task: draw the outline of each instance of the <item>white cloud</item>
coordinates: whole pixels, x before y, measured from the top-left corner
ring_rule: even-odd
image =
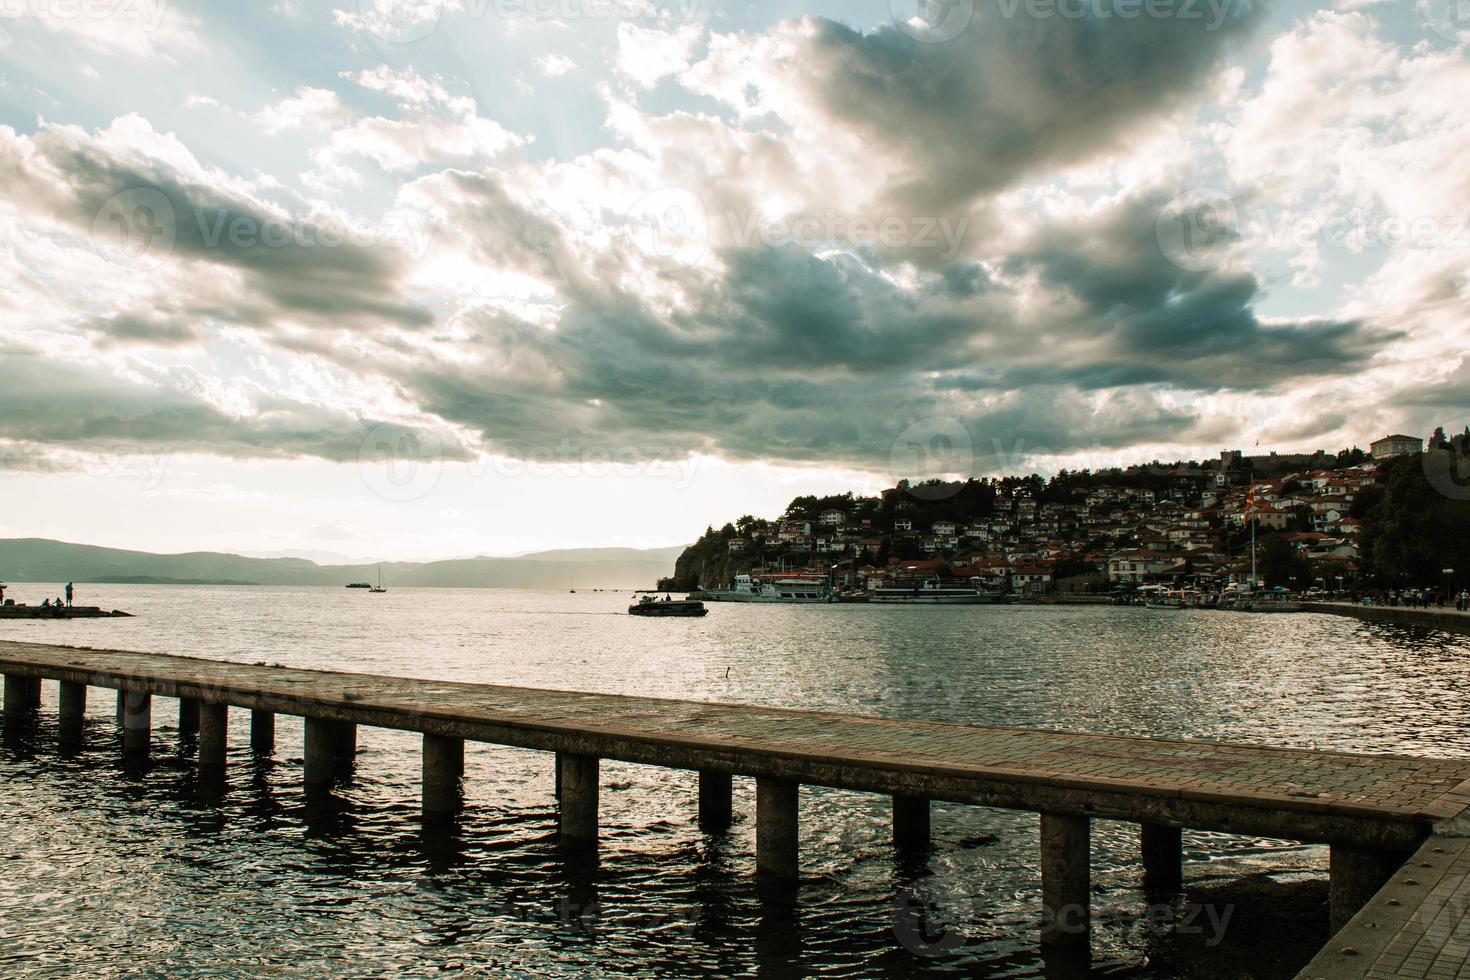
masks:
[[[540,56],[536,61],[536,68],[543,75],[547,77],[559,77],[564,76],[575,70],[576,64],[573,60],[565,56],[553,53]]]
[[[704,34],[704,28],[696,22],[669,30],[642,27],[625,21],[619,23],[617,32],[618,52],[616,66],[618,71],[644,88],[648,88],[664,78],[686,70],[690,65],[693,54]]]

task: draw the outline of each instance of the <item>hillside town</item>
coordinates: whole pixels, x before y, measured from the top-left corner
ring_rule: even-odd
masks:
[[[683,557],[669,588],[724,588],[737,573],[824,576],[836,591],[863,591],[927,577],[973,580],[989,589],[1014,595],[1118,594],[1153,585],[1218,593],[1236,585],[1339,593],[1363,586],[1364,519],[1385,494],[1384,475],[1394,461],[1422,455],[1426,440],[1396,433],[1373,442],[1368,452],[1249,455],[1228,450],[1212,461],[1144,465],[1123,469],[957,482],[902,483],[876,497],[797,498],[779,519],[745,518],[711,531]],[[1470,444],[1470,430],[1449,440],[1437,429],[1430,446],[1463,453]]]

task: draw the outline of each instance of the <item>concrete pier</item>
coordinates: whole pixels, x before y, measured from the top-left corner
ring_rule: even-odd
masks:
[[[178,703],[178,730],[181,735],[193,735],[198,733],[200,726],[200,702],[190,698],[179,698]]]
[[[251,713],[251,747],[257,754],[269,754],[274,751],[275,739],[275,713],[266,710],[254,709]]]
[[[1076,945],[1087,941],[1090,924],[1090,821],[1088,817],[1044,812],[1040,818],[1040,841],[1043,911],[1040,941],[1047,946]]]
[[[124,751],[130,755],[145,755],[149,752],[151,737],[151,709],[152,695],[146,691],[136,690],[126,690],[123,694],[124,708],[122,729]]]
[[[198,724],[198,770],[202,779],[222,781],[225,775],[227,750],[228,708],[225,704],[196,703],[195,714]]]
[[[1182,833],[1180,828],[1157,824],[1145,823],[1141,826],[1140,843],[1144,885],[1150,890],[1162,893],[1176,893],[1182,889]]]
[[[451,816],[460,811],[463,795],[464,739],[425,733],[423,737],[422,764],[422,808],[425,818],[433,819]]]
[[[918,852],[928,850],[931,844],[931,806],[928,798],[904,795],[896,795],[893,799],[892,826],[894,845],[900,849]]]
[[[63,681],[59,684],[58,707],[58,719],[59,737],[63,743],[74,744],[80,743],[83,736],[87,694],[87,685],[75,682]]]
[[[1330,849],[1330,870],[1329,899],[1331,928],[1334,933],[1342,929],[1363,906],[1367,904],[1404,864],[1409,853],[1388,851],[1334,844]]]
[[[556,761],[559,777],[560,844],[563,850],[580,853],[596,853],[599,834],[598,820],[599,802],[599,759],[594,756],[557,753]]]
[[[733,780],[731,774],[722,772],[700,771],[698,775],[698,826],[706,833],[716,834],[725,832],[731,827],[733,818]]]
[[[1391,889],[1413,889],[1398,869],[1404,855],[1433,840],[1444,850],[1470,832],[1470,760],[1300,750],[1281,747],[971,726],[758,707],[531,689],[218,662],[183,657],[0,641],[0,674],[6,675],[6,712],[33,712],[40,679],[61,681],[62,730],[79,723],[87,685],[125,690],[124,740],[130,750],[147,751],[152,696],[194,700],[252,711],[252,737],[272,731],[276,713],[305,718],[304,787],[323,790],[350,766],[358,724],[425,735],[425,813],[456,803],[464,740],[557,754],[562,844],[570,851],[595,852],[598,835],[598,772],[601,758],[698,773],[700,823],[715,831],[730,817],[730,774],[756,779],[756,865],[762,879],[793,885],[799,876],[799,794],[803,784],[884,795],[893,800],[894,841],[927,840],[929,801],[1041,813],[1040,853],[1048,948],[1086,942],[1089,924],[1090,820],[1102,819],[1140,824],[1140,859],[1150,886],[1174,891],[1180,874],[1179,828],[1329,844],[1333,922],[1359,924]],[[201,713],[201,762],[222,756],[223,727]],[[1467,844],[1461,877],[1470,881],[1470,849]]]
[[[799,784],[792,780],[772,778],[757,778],[756,846],[757,874],[768,881],[785,881],[794,882],[799,879]]]

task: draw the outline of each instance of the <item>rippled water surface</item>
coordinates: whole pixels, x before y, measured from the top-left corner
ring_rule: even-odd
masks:
[[[693,822],[694,775],[604,762],[601,864],[569,866],[558,854],[550,756],[477,744],[467,747],[467,811],[457,834],[425,835],[418,818],[418,739],[364,727],[356,775],[332,808],[306,808],[301,796],[301,722],[280,718],[275,756],[262,760],[249,753],[245,712],[232,712],[229,790],[216,800],[194,787],[191,744],[174,730],[173,702],[155,698],[153,759],[144,772],[122,766],[109,692],[91,691],[86,748],[65,759],[54,749],[55,688],[48,683],[38,730],[9,735],[0,753],[0,974],[7,976],[366,976],[454,971],[495,975],[915,975],[938,972],[1033,976],[1043,972],[1025,917],[1039,907],[1035,815],[935,804],[933,854],[917,865],[892,850],[886,799],[817,788],[802,789],[802,890],[792,908],[764,901],[754,888],[753,785],[736,780],[737,825],[728,837],[705,837]],[[85,601],[137,612],[135,620],[0,623],[0,637],[424,677],[829,710],[949,721],[1470,757],[1470,643],[1461,637],[1314,615],[1279,616],[1083,607],[906,608],[714,605],[707,620],[637,620],[624,615],[627,595],[397,589],[382,597],[342,590],[88,587]],[[1095,964],[1106,972],[1147,974],[1150,938],[1127,918],[1147,904],[1138,884],[1135,827],[1101,822],[1094,828]],[[1259,839],[1186,834],[1190,879],[1266,870],[1322,871],[1322,849]],[[940,956],[893,913],[917,895],[962,926],[963,946]],[[21,600],[56,591],[19,586]]]

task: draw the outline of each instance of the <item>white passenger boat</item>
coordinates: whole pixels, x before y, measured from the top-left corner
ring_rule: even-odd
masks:
[[[938,579],[929,579],[911,586],[890,586],[873,590],[870,602],[885,604],[943,604],[947,605],[968,604],[991,604],[1000,600],[1000,594],[985,589],[977,581],[945,583]]]
[[[770,578],[761,578],[749,575],[740,575],[735,577],[734,588],[726,590],[712,590],[705,593],[704,598],[708,601],[723,602],[756,602],[817,603],[834,602],[836,598],[827,579],[820,576],[781,576]]]

